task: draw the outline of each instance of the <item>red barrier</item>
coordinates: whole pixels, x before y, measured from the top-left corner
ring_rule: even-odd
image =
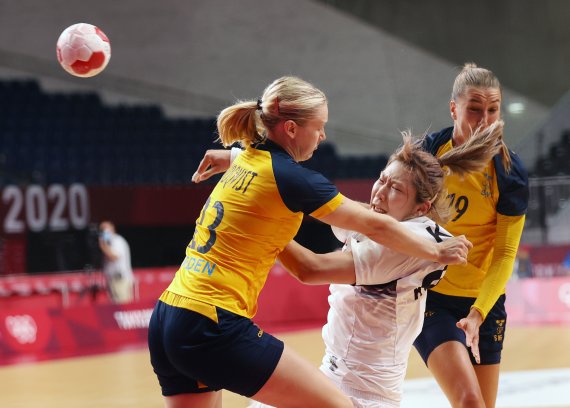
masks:
[[[308,327],[312,328],[322,326],[326,321],[328,310],[328,299],[329,292],[328,285],[319,285],[313,286],[302,284],[289,275],[280,265],[274,265],[258,300],[258,311],[253,320],[262,328],[268,332],[277,332],[285,330],[294,330]]]
[[[0,288],[3,295],[0,299],[0,365],[31,361],[110,352],[130,348],[146,347],[148,321],[156,300],[172,279],[176,267],[137,270],[137,301],[127,305],[112,305],[102,285],[100,273],[85,274],[81,273],[26,277],[0,278]],[[275,265],[259,298],[259,309],[254,321],[267,332],[276,333],[286,330],[321,327],[325,323],[328,309],[328,285],[312,286],[301,284],[287,274],[280,265]],[[507,307],[510,324],[570,324],[570,277],[556,277],[548,279],[525,279],[510,281],[507,290]],[[62,291],[68,291],[68,299],[66,305],[62,299]]]
[[[0,365],[109,352],[140,346],[146,343],[148,323],[154,302],[147,301],[123,306],[108,305],[86,306],[67,308],[39,308],[16,311],[0,311],[0,321],[4,324],[0,325]]]
[[[528,279],[514,280],[509,283],[507,287],[507,300],[508,322],[511,324],[570,324],[570,277],[552,277],[554,278],[542,279],[538,278]]]
[[[137,270],[136,302],[126,305],[112,305],[104,289],[101,272],[12,277],[0,279],[0,337],[0,365],[109,352],[136,347],[146,347],[148,321],[157,298],[168,285],[176,271],[176,267]],[[301,284],[287,274],[280,266],[276,265],[272,270],[259,300],[259,311],[253,320],[267,332],[271,332],[321,326],[326,321],[328,286],[310,286]]]
[[[540,278],[544,277],[569,276],[569,268],[564,265],[565,258],[570,254],[570,245],[545,245],[539,246],[521,245],[518,251],[525,250],[528,252],[530,261],[532,268],[532,276]]]

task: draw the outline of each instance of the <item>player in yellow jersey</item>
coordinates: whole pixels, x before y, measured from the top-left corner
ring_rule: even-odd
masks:
[[[464,263],[471,244],[463,237],[452,238],[438,244],[409,232],[391,217],[373,212],[341,195],[333,184],[320,174],[302,167],[298,162],[309,159],[325,135],[324,127],[329,117],[326,96],[311,84],[294,77],[283,77],[276,80],[265,89],[261,100],[239,102],[223,110],[218,117],[218,133],[225,147],[239,141],[245,149],[218,183],[202,209],[184,259],[172,282],[157,302],[149,325],[149,347],[152,365],[160,383],[167,407],[217,407],[221,405],[221,389],[227,389],[267,404],[281,406],[351,407],[350,401],[311,364],[286,347],[282,342],[253,324],[251,320],[256,311],[258,295],[277,256],[296,234],[305,213],[332,225],[357,231],[382,244],[404,253],[446,264]]]
[[[450,266],[441,282],[428,295],[423,329],[414,344],[449,400],[454,407],[494,407],[497,395],[501,352],[506,329],[505,287],[513,269],[515,257],[523,229],[528,201],[528,179],[526,170],[517,155],[506,147],[503,142],[502,151],[491,160],[483,171],[460,177],[451,174],[446,180],[449,204],[454,213],[451,220],[443,226],[452,234],[465,234],[474,246],[468,256],[468,264]],[[487,126],[500,119],[502,94],[499,81],[491,71],[467,63],[455,79],[449,108],[455,125],[428,136],[423,146],[437,157],[464,143],[478,126]]]

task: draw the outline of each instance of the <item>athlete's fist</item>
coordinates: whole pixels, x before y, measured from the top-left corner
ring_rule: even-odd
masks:
[[[214,175],[226,171],[229,167],[231,154],[229,150],[217,149],[212,150],[207,150],[196,171],[192,177],[192,182],[197,183],[208,179]]]
[[[438,244],[439,255],[438,256],[438,262],[445,264],[467,264],[467,255],[469,251],[473,246],[471,242],[467,240],[465,236],[463,235],[448,239]]]

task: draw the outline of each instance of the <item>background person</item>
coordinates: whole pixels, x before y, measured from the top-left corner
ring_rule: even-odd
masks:
[[[532,278],[534,277],[531,257],[530,252],[531,249],[529,245],[520,244],[518,248],[513,269],[513,275],[520,279]]]
[[[108,291],[113,302],[117,304],[132,302],[134,294],[134,277],[131,264],[131,257],[129,244],[122,236],[116,233],[115,225],[109,221],[104,221],[100,223],[99,246],[103,254],[103,270],[106,280]]]

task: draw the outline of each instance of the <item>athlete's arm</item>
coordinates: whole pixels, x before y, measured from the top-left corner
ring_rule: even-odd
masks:
[[[520,241],[525,221],[525,215],[515,216],[508,216],[497,214],[497,225],[493,256],[490,267],[483,280],[479,295],[472,307],[478,310],[484,319],[504,290],[513,270],[517,251]]]
[[[206,151],[196,171],[192,176],[192,180],[195,184],[206,180],[214,175],[225,171],[230,167],[231,161],[231,150],[216,149],[212,149]]]
[[[327,215],[318,218],[328,224],[342,228],[360,232],[379,244],[410,256],[434,261],[443,264],[465,264],[468,251],[473,245],[463,236],[454,237],[439,243],[435,243],[427,239],[411,233],[397,221],[388,215],[380,214],[366,209],[356,202],[344,197],[342,203],[332,212]]]
[[[513,270],[516,254],[524,226],[525,216],[506,216],[499,214],[497,216],[497,230],[493,256],[490,267],[484,279],[478,296],[467,317],[463,318],[457,324],[458,327],[465,331],[467,347],[469,345],[477,363],[480,363],[478,346],[479,336],[479,329],[485,318],[504,290]]]
[[[331,225],[363,233],[373,240],[387,247],[411,256],[435,261],[444,264],[465,264],[467,253],[472,246],[470,242],[463,236],[456,237],[437,244],[423,238],[408,234],[405,227],[400,226],[398,222],[389,216],[380,214],[368,210],[362,205],[344,197],[342,204],[333,212],[319,219]],[[227,150],[208,150],[192,178],[195,183],[205,180],[215,174],[225,171],[231,163],[231,152]]]
[[[354,284],[356,280],[353,257],[351,253],[338,251],[324,254],[317,254],[292,240],[281,253],[278,258],[283,266],[295,277],[301,282],[309,284],[326,284],[331,283],[350,284]]]

